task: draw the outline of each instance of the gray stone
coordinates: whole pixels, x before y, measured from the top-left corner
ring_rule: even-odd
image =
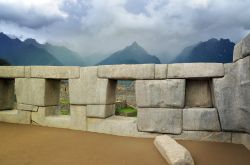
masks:
[[[110,104],[112,105],[87,105],[87,117],[105,118],[109,117],[113,115],[114,115],[115,111],[115,104]]]
[[[232,143],[241,144],[243,144],[249,151],[250,149],[250,134],[242,133],[232,133]]]
[[[15,89],[16,93],[17,103],[24,104],[41,106],[45,106],[58,105],[60,90],[60,81],[58,80],[46,79],[42,79],[30,78],[32,79],[26,78],[17,78],[15,81]]]
[[[136,98],[137,106],[140,107],[156,107],[154,108],[162,107],[160,108],[169,107],[176,107],[180,108],[184,107],[185,93],[185,80],[183,79],[173,79],[169,80],[136,80]]]
[[[168,72],[167,77],[170,78],[201,78],[218,77],[223,77],[224,75],[224,69],[223,64],[219,63],[183,63],[181,64],[169,64],[168,67]]]
[[[107,65],[99,66],[98,69],[98,76],[99,78],[118,79],[154,79],[154,64],[149,64],[131,65],[127,64],[125,65]]]
[[[139,132],[137,129],[137,119],[134,117],[115,116],[111,116],[111,117],[105,119],[95,118],[87,118],[87,125],[88,129],[87,130],[91,132],[102,133],[115,135],[122,136],[138,137],[151,138],[156,136],[160,134],[144,132]]]
[[[113,104],[115,101],[115,97],[116,81],[107,79],[101,79],[97,77],[97,67],[83,67],[85,68],[81,68],[80,73],[81,71],[81,75],[79,79],[69,79],[69,87],[70,103],[73,104],[78,104],[82,105],[91,104]]]
[[[233,62],[237,61],[239,59],[243,58],[242,53],[242,41],[241,41],[234,46],[233,57]]]
[[[200,130],[215,131],[219,131],[221,130],[220,127],[219,119],[217,111],[215,108],[190,108],[188,109],[184,109],[183,112],[183,129],[186,130]]]
[[[177,109],[157,108],[139,108],[138,111],[138,123],[137,121],[138,129],[139,131],[152,132],[165,133],[176,134],[180,134],[182,131],[182,109]]]
[[[38,110],[38,106],[23,104],[17,104],[17,108],[18,110],[31,111],[37,112]]]
[[[170,137],[166,135],[160,135],[162,136],[157,136],[154,141],[154,143],[156,147],[161,154],[165,159],[169,165],[194,165],[194,162],[192,157],[189,151],[184,147],[178,143],[173,139]]]
[[[13,109],[14,107],[15,94],[14,93],[14,79],[0,79],[0,110]]]
[[[0,66],[0,77],[3,78],[18,78],[23,77],[25,76],[24,71],[24,66]]]
[[[232,64],[225,64],[226,75],[222,78],[216,79],[213,80],[215,105],[219,113],[222,130],[231,131],[242,131],[250,133],[250,100],[250,56],[239,60]]]
[[[248,34],[242,41],[242,56],[243,58],[249,56],[250,54],[250,34]]]
[[[31,118],[30,119],[31,113],[31,112],[19,110],[7,110],[3,111],[0,111],[0,121],[3,122],[13,123],[24,124],[30,124]]]
[[[71,105],[70,108],[71,125],[70,128],[76,130],[82,130],[86,131],[87,129],[87,123],[86,110],[86,106],[79,106]]]
[[[167,77],[167,64],[155,64],[155,79],[166,79]]]
[[[213,106],[212,99],[211,90],[210,85],[208,80],[186,80],[186,101],[185,106],[188,107],[201,107],[208,108]]]
[[[223,142],[231,143],[232,135],[232,133],[228,132],[220,132],[202,131],[184,131],[179,135],[169,135],[172,137],[178,140],[178,139],[183,140],[187,140],[204,141]]]
[[[25,73],[25,78],[30,78],[31,76],[31,66],[26,66],[24,67]]]
[[[31,77],[36,78],[43,78],[60,79],[78,78],[79,78],[80,74],[80,67],[62,66],[32,66],[31,69]]]

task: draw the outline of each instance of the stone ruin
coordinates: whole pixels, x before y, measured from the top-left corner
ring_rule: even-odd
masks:
[[[247,36],[234,47],[234,62],[226,64],[216,63],[195,63],[173,64],[153,64],[131,65],[112,65],[88,67],[67,67],[45,66],[4,66],[0,67],[0,121],[4,122],[26,124],[33,124],[43,126],[73,129],[78,130],[111,134],[126,136],[145,137],[153,137],[160,134],[167,134],[177,139],[207,140],[224,142],[243,143],[250,149],[250,35]],[[138,114],[137,118],[114,116],[115,110],[115,91],[117,80],[135,80],[136,105],[138,110]],[[60,80],[69,80],[70,115],[55,115],[55,109],[59,103],[60,85]],[[14,104],[16,98],[16,107]]]

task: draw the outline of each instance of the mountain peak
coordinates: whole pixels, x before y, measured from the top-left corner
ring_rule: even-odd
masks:
[[[36,40],[32,38],[29,38],[25,40],[24,43],[29,44],[37,45],[38,44]]]

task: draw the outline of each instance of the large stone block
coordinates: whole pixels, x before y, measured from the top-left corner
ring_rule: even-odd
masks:
[[[157,108],[139,108],[138,111],[138,122],[137,120],[138,129],[139,131],[152,132],[165,133],[176,134],[180,134],[182,131],[182,109],[177,109]]]
[[[232,135],[232,133],[228,132],[220,132],[202,131],[184,131],[179,135],[171,135],[171,137],[172,137],[178,140],[178,139],[183,140],[187,140],[204,141],[223,142],[231,143]]]
[[[183,112],[183,129],[186,130],[200,130],[215,131],[219,131],[221,130],[219,120],[218,114],[216,109],[214,108],[190,108],[188,109],[184,109]]]
[[[115,104],[110,104],[112,105],[87,105],[87,117],[105,118],[109,117],[113,115],[114,115],[115,111]]]
[[[31,118],[31,112],[19,110],[8,110],[4,111],[0,111],[0,121],[5,122],[11,123],[26,124],[30,124]]]
[[[0,66],[0,77],[3,78],[20,78],[25,76],[24,71],[24,66]]]
[[[224,69],[223,64],[219,63],[184,63],[180,64],[170,64],[168,65],[168,69],[167,78],[201,78],[218,77],[223,77],[224,75]]]
[[[17,104],[17,108],[18,110],[31,111],[37,112],[38,110],[38,106],[33,105],[21,104]]]
[[[14,93],[14,81],[15,83],[14,79],[0,79],[0,110],[13,109],[14,107],[15,94]]]
[[[242,53],[242,41],[241,41],[234,46],[233,57],[233,62],[237,61],[239,59],[243,58]]]
[[[109,134],[121,136],[140,137],[148,138],[149,137],[151,138],[156,136],[160,134],[144,132],[139,132],[137,129],[137,119],[134,117],[115,116],[111,116],[111,117],[105,119],[97,118],[87,118],[87,123],[88,131],[93,132]]]
[[[45,79],[41,79],[31,78],[32,79],[26,78],[17,78],[15,81],[15,89],[16,93],[17,103],[24,104],[35,105],[40,106],[44,106],[57,105],[59,100],[60,90],[60,81],[58,80]]]
[[[169,65],[165,64],[155,64],[155,79],[166,79],[167,77],[167,66]]]
[[[156,107],[154,108],[162,107],[160,108],[169,107],[176,107],[180,108],[184,107],[185,93],[185,80],[183,79],[173,79],[169,80],[136,80],[136,98],[137,106],[140,107]]]
[[[71,105],[70,108],[70,116],[71,124],[70,128],[76,130],[85,130],[83,131],[87,130],[87,123],[86,110],[86,106],[79,106]]]
[[[116,81],[107,79],[101,79],[97,77],[97,67],[83,67],[85,68],[81,68],[80,73],[81,71],[81,75],[79,79],[69,79],[69,87],[70,103],[73,104],[78,104],[82,105],[91,104],[113,104],[115,101],[115,97]]]
[[[223,130],[232,131],[244,131],[250,133],[250,93],[250,56],[243,59],[241,59],[236,62],[232,64],[225,64],[226,75],[222,78],[216,79],[213,80],[215,105],[219,113],[220,120],[221,122],[221,126]]]
[[[30,76],[34,78],[44,78],[61,79],[78,78],[79,78],[80,74],[80,67],[61,66],[32,66]]]
[[[192,157],[190,153],[186,148],[179,144],[173,139],[170,137],[166,135],[160,135],[162,136],[157,136],[154,141],[154,144],[158,150],[168,163],[168,164],[173,165],[194,165],[194,162]]]
[[[243,58],[250,55],[250,34],[248,34],[242,41],[242,56]]]
[[[212,99],[211,90],[209,82],[209,80],[186,80],[186,99],[185,106],[188,107],[208,107],[208,108],[213,106]]]
[[[250,134],[238,133],[232,133],[232,143],[241,144],[243,144],[249,151],[250,149]]]
[[[54,106],[51,106],[47,107],[39,107],[38,111],[36,112],[32,112],[31,118],[32,124],[38,125],[51,127],[64,128],[71,128],[71,121],[70,116],[66,115],[55,115],[56,109],[58,107]]]
[[[98,76],[99,78],[118,79],[154,79],[154,64],[147,64],[133,65],[129,65],[125,64],[127,65],[107,65],[99,66],[98,69]]]

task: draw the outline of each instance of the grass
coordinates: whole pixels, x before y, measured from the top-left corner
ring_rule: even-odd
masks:
[[[136,117],[137,115],[137,110],[131,107],[127,107],[125,108],[117,109],[115,113],[116,115],[125,116],[132,117]]]
[[[70,110],[66,109],[61,109],[63,110],[60,110],[61,115],[70,115]]]
[[[63,98],[61,99],[60,100],[60,104],[66,105],[71,103],[70,102],[69,99],[65,99]]]

